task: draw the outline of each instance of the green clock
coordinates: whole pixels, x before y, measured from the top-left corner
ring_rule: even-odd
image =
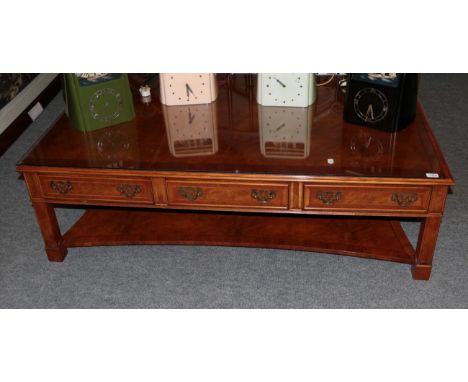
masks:
[[[69,73],[64,75],[64,93],[66,104],[66,112],[73,126],[82,131],[91,131],[110,126],[126,122],[133,119],[135,116],[132,97],[127,76],[126,74],[106,73]]]

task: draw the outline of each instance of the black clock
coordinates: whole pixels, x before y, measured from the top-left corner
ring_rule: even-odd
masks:
[[[406,126],[414,119],[416,111],[417,90],[418,74],[376,73],[355,73],[349,75],[348,80],[344,110],[344,117],[345,121],[355,124],[362,125],[386,131],[396,131]]]

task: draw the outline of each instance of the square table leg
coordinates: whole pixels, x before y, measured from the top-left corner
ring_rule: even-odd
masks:
[[[432,261],[436,245],[437,238],[442,217],[427,217],[422,220],[416,251],[415,263],[412,267],[412,275],[414,280],[429,280],[432,268]]]
[[[33,205],[44,241],[45,245],[45,248],[49,261],[62,262],[65,258],[67,254],[67,249],[63,244],[63,239],[59,227],[53,205],[48,203],[40,202],[34,202]]]

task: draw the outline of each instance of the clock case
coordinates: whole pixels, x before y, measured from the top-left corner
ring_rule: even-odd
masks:
[[[416,108],[419,76],[415,73],[408,73],[404,74],[400,73],[398,75],[398,85],[394,86],[360,80],[357,74],[349,74],[347,80],[347,86],[344,107],[344,121],[358,125],[365,126],[388,132],[393,132],[401,130],[414,120],[416,113]],[[354,101],[357,93],[364,88],[376,89],[384,94],[388,101],[388,110],[387,114],[382,120],[375,122],[365,121],[358,116],[354,107]]]
[[[67,73],[62,77],[63,91],[66,107],[65,111],[71,122],[72,126],[81,131],[92,131],[132,120],[135,116],[133,102],[133,98],[131,93],[127,74],[117,74],[110,76],[113,79],[107,79],[93,83],[89,82],[84,84],[76,74],[72,73]],[[114,110],[117,115],[111,118],[94,118],[90,107],[93,97],[101,91],[108,91],[109,88],[113,93],[109,94],[104,93],[103,97],[110,97],[116,93],[119,97],[118,109]]]

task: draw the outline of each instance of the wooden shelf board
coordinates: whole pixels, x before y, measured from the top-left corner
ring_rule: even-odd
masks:
[[[413,264],[415,253],[398,221],[380,218],[336,217],[327,218],[311,216],[264,214],[198,212],[112,208],[90,208],[85,213],[64,236],[64,246],[71,247],[115,245],[150,244],[207,245],[287,249],[340,254]]]

